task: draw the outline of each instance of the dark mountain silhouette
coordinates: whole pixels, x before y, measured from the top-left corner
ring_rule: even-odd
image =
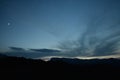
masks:
[[[63,58],[53,58],[49,61],[54,62],[63,62],[67,64],[76,65],[81,65],[79,66],[84,65],[109,65],[116,66],[120,66],[120,59],[111,58],[107,59],[92,59],[86,60],[88,59],[84,60],[83,59],[79,59],[75,58],[77,59]]]
[[[21,57],[7,57],[3,58],[0,58],[0,78],[4,78],[4,79],[9,77],[9,79],[22,80],[26,79],[29,80],[44,80],[49,78],[50,79],[56,79],[54,80],[63,79],[75,79],[73,80],[80,79],[87,79],[100,80],[109,79],[113,80],[118,79],[120,78],[119,76],[120,70],[120,59],[116,59],[112,58],[108,59],[100,59],[82,60],[78,59],[60,58],[53,58],[49,61],[38,60],[28,59]]]
[[[8,56],[2,53],[0,53],[0,58],[3,58]]]

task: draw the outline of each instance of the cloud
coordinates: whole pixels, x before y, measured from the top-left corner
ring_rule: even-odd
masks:
[[[18,47],[9,47],[11,50],[16,51],[25,51],[25,49]]]
[[[30,50],[38,52],[47,53],[45,52],[49,53],[60,52],[60,50],[48,49],[30,49]]]
[[[67,55],[78,56],[102,56],[115,55],[120,53],[120,52],[116,52],[120,49],[120,16],[116,17],[116,15],[111,15],[113,14],[109,15],[111,14],[108,15],[108,12],[104,12],[104,14],[96,16],[94,16],[90,18],[86,28],[84,32],[82,33],[84,34],[80,34],[80,38],[79,36],[78,40],[74,41],[65,41],[65,44],[63,44],[64,42],[59,44],[60,47],[57,47],[63,50],[67,53],[69,54]]]
[[[50,56],[61,56],[62,55],[60,50],[52,49],[29,49],[27,50],[23,48],[13,47],[9,47],[10,49],[10,51],[4,52],[5,55],[12,56],[20,57],[31,58],[38,58],[39,57],[40,58]]]
[[[102,44],[98,46],[97,46],[94,52],[96,54],[93,54],[99,56],[102,55],[109,55],[118,54],[116,52],[118,48],[119,44],[118,46],[119,43],[118,43],[120,39],[115,39],[117,40],[113,40],[109,42],[104,43],[106,44]]]

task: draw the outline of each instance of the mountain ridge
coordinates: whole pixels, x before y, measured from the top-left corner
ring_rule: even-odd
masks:
[[[48,61],[44,61],[40,59],[33,59],[21,57],[7,57],[3,58],[0,58],[0,71],[1,75],[0,76],[5,78],[11,76],[9,77],[15,78],[15,80],[27,79],[31,80],[40,79],[47,79],[49,75],[49,79],[56,80],[56,77],[60,79],[96,79],[94,80],[108,79],[112,80],[116,79],[120,79],[119,75],[120,69],[120,59],[116,59],[112,58],[108,59],[100,59],[82,60],[77,59],[61,58],[52,58],[52,59]]]

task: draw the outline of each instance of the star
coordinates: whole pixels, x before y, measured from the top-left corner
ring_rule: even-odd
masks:
[[[12,25],[10,24],[12,23],[8,22],[8,26]]]

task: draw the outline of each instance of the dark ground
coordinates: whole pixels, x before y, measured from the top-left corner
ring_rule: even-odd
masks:
[[[83,60],[73,59],[61,58],[56,58],[50,59],[52,60],[47,62],[40,60],[35,60],[22,58],[12,57],[3,57],[5,58],[0,58],[0,80],[7,80],[5,79],[12,80],[46,80],[50,80],[48,79],[56,80],[60,79],[61,80],[67,80],[71,79],[75,80],[79,79],[80,80],[87,80],[85,79],[92,80],[106,80],[104,79],[111,80],[120,80],[120,60],[118,59],[103,59]]]

